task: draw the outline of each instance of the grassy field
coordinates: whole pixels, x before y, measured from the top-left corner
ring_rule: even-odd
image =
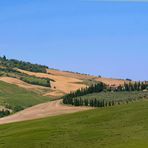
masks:
[[[51,98],[41,96],[33,92],[29,91],[26,90],[18,87],[14,85],[8,84],[4,82],[0,81],[0,105],[5,106],[9,106],[13,108],[15,108],[17,106],[24,108],[30,107],[30,106],[45,102],[49,101],[50,99]]]
[[[5,125],[0,125],[0,148],[61,148],[148,148],[148,117],[147,119],[148,111],[148,101],[141,101],[137,102],[131,104],[116,106],[106,108],[96,109],[89,111],[81,112],[73,114],[59,116],[43,119]]]

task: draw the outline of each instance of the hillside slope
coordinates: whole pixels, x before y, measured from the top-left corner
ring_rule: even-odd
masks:
[[[45,96],[56,97],[60,97],[72,91],[75,91],[81,88],[83,88],[99,82],[102,82],[106,84],[115,87],[113,86],[123,85],[125,81],[123,80],[99,77],[76,73],[70,72],[61,71],[52,69],[48,69],[48,67],[43,65],[34,64],[27,62],[17,60],[13,59],[8,59],[4,56],[5,57],[0,57],[0,80],[11,84],[14,84],[20,87],[37,92]]]
[[[44,97],[39,95],[35,93],[19,87],[15,85],[10,84],[0,81],[0,106],[1,106],[12,109],[13,111],[17,107],[24,109],[31,106],[41,103],[45,102],[50,101],[50,98],[48,97]]]
[[[86,87],[86,85],[82,82],[84,81],[73,77],[69,77],[62,75],[57,75],[53,73],[52,74],[48,73],[49,74],[43,73],[39,73],[31,72],[23,70],[17,69],[19,72],[24,73],[31,76],[34,76],[42,78],[49,78],[55,80],[51,82],[51,87],[52,91],[43,95],[48,96],[57,96],[61,95],[61,96],[65,94],[71,92],[69,91],[74,91],[81,88]]]
[[[56,101],[51,101],[47,103],[44,103],[37,105],[34,106],[26,109],[10,116],[3,118],[0,119],[0,125],[3,124],[17,122],[29,120],[44,118],[46,117],[58,115],[72,113],[86,110],[93,109],[90,107],[80,107],[68,106],[61,104],[62,100],[54,100]]]
[[[102,148],[148,148],[148,117],[147,119],[148,111],[148,101],[142,101],[140,102],[134,103],[126,105],[117,106],[99,109],[67,115],[52,117],[44,119],[37,120],[24,122],[20,123],[16,123],[5,125],[0,125],[0,147],[3,148],[7,147],[16,148],[25,148],[27,147],[32,148],[51,147],[58,148],[62,146],[64,148],[97,148],[101,147]]]
[[[108,78],[102,77],[98,77],[89,75],[76,73],[63,71],[55,70],[51,69],[47,69],[47,72],[50,74],[58,76],[62,76],[74,78],[79,79],[84,81],[82,82],[86,82],[85,83],[89,81],[90,82],[94,81],[95,82],[102,82],[108,85],[114,85],[116,86],[124,84],[124,82],[128,82],[128,81],[120,79]]]
[[[0,81],[6,82],[7,83],[16,85],[22,88],[36,92],[39,94],[41,94],[45,91],[46,93],[46,91],[50,91],[50,88],[44,87],[45,86],[34,85],[24,82],[23,81],[16,78],[8,77],[0,77]]]
[[[113,86],[123,85],[125,81],[126,80],[122,80],[107,78],[99,78],[95,76],[91,76],[87,75],[74,73],[70,72],[66,72],[57,70],[47,69],[47,74],[43,73],[39,73],[31,72],[19,69],[17,69],[19,72],[24,73],[28,75],[33,76],[44,78],[49,78],[54,80],[54,82],[51,82],[51,86],[52,91],[48,92],[43,95],[48,96],[61,96],[65,94],[70,93],[70,91],[76,91],[77,89],[84,88],[89,85],[99,82],[102,82],[108,85]]]

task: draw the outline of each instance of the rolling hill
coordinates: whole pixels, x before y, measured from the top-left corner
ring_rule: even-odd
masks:
[[[62,148],[73,148],[77,147],[81,148],[126,148],[148,148],[148,121],[147,117],[148,111],[148,91],[144,92],[141,84],[131,82],[127,84],[124,82],[130,82],[125,80],[105,78],[70,72],[56,70],[50,69],[46,66],[15,60],[9,60],[5,58],[0,58],[0,110],[9,109],[12,113],[19,112],[7,117],[5,117],[0,119],[0,148],[4,148],[8,147],[15,148],[27,148],[25,147],[34,148],[50,147],[59,148],[62,144]],[[52,99],[64,97],[75,93],[76,98],[69,98],[72,99],[79,99],[79,101],[84,100],[83,103],[76,107],[74,106],[61,104],[61,100],[57,100],[50,102],[52,97]],[[107,104],[100,107],[102,108],[95,108],[94,101],[92,106],[88,104],[84,106],[84,101],[94,99],[99,102],[101,99],[106,100]],[[114,101],[114,105],[110,105],[110,101]],[[125,85],[129,85],[127,91]],[[73,114],[65,115],[68,113],[75,113]],[[121,85],[123,89],[121,91]],[[119,88],[117,90],[113,88]],[[53,117],[47,117],[49,116],[55,116]]]
[[[125,81],[125,80],[112,79],[104,78],[77,73],[52,69],[50,69],[46,66],[37,64],[33,64],[29,62],[26,62],[13,59],[8,59],[4,56],[5,57],[0,57],[0,84],[1,88],[0,89],[1,93],[0,96],[0,111],[5,110],[8,110],[12,112],[16,112],[37,104],[49,101],[50,100],[49,98],[59,99],[60,98],[64,96],[64,95],[82,88],[85,88],[93,84],[95,84],[101,82],[105,83],[106,85],[113,86],[123,85]]]
[[[27,148],[25,147],[34,148],[42,148],[40,147],[46,148],[50,147],[59,148],[59,147],[66,148],[100,148],[98,147],[105,148],[148,148],[148,120],[147,116],[148,112],[148,101],[140,101],[140,102],[124,105],[105,108],[98,109],[72,114],[53,117],[37,120],[11,124],[5,125],[0,125],[0,147],[3,148],[9,147],[14,148]]]
[[[12,59],[8,59],[5,57],[0,57],[0,80],[5,82],[8,83],[13,84],[26,89],[31,90],[44,96],[50,96],[48,97],[58,98],[72,91],[75,91],[81,88],[84,88],[93,84],[95,84],[99,82],[103,82],[107,85],[115,87],[115,86],[122,85],[126,82],[125,80],[108,78],[99,77],[83,74],[71,72],[63,71],[52,69],[50,69],[46,66],[41,65],[37,64],[34,64],[27,62],[20,61]],[[47,78],[50,82],[50,87],[47,87],[48,84],[44,84],[43,82],[47,81]],[[27,80],[30,79],[29,81]],[[36,82],[41,82],[39,83]]]
[[[51,99],[48,97],[44,97],[40,95],[35,93],[36,92],[29,91],[25,89],[24,89],[12,84],[10,84],[0,81],[0,106],[5,108],[8,109],[9,109],[15,112],[37,104],[50,101]]]

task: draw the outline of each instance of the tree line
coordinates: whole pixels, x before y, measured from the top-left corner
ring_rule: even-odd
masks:
[[[47,87],[51,87],[50,79],[48,78],[40,78],[33,76],[25,76],[27,77],[22,77],[19,79],[30,84],[43,86]]]
[[[73,99],[65,100],[64,99],[64,104],[70,104],[76,106],[84,106],[99,107],[106,107],[110,106],[119,105],[125,103],[129,104],[127,103],[131,102],[136,100],[134,99],[120,100],[104,100],[106,99],[99,100],[95,98],[96,99],[89,99],[75,98],[71,98]]]
[[[24,70],[35,72],[37,72],[46,73],[46,69],[49,67],[46,66],[37,64],[33,64],[29,62],[26,62],[13,59],[7,59],[6,56],[2,56],[4,57],[0,57],[0,65],[2,65],[9,68],[18,68]]]
[[[74,92],[70,92],[70,93],[64,96],[64,99],[69,99],[77,97],[82,96],[93,93],[97,92],[101,92],[102,91],[106,88],[105,83],[104,85],[101,81],[100,83],[93,85],[92,85],[89,87],[78,89],[78,90]]]
[[[146,82],[130,82],[128,83],[124,83],[123,87],[122,85],[121,85],[115,88],[112,88],[102,83],[99,83],[86,88],[80,89],[74,92],[71,92],[71,93],[64,96],[63,103],[66,104],[70,104],[76,106],[86,106],[99,107],[103,107],[112,106],[116,104],[126,103],[131,102],[135,100],[135,98],[131,99],[132,98],[128,98],[125,100],[106,100],[88,99],[82,99],[81,96],[82,96],[93,93],[97,93],[97,91],[99,96],[99,92],[106,91],[112,91],[117,92],[124,91],[128,92],[133,91],[142,91],[148,88],[148,83]],[[79,97],[81,98],[78,98]]]
[[[123,87],[122,85],[120,85],[114,90],[117,91],[142,91],[148,88],[148,82],[144,81],[146,82],[142,82],[138,81],[140,82],[134,82],[124,83]],[[111,88],[110,89],[111,91]]]

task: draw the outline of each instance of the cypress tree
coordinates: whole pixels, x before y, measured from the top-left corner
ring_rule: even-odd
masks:
[[[137,90],[138,92],[138,85],[136,81],[134,84],[134,90]]]
[[[94,106],[97,107],[97,99],[95,97],[94,102]]]
[[[141,87],[140,89],[141,85],[139,80],[138,85],[138,86],[137,90],[140,91]]]
[[[84,102],[85,106],[88,106],[88,99],[85,99]]]
[[[111,102],[110,100],[108,105],[111,106],[112,105]]]
[[[100,107],[100,102],[101,101],[97,100],[97,107]]]

